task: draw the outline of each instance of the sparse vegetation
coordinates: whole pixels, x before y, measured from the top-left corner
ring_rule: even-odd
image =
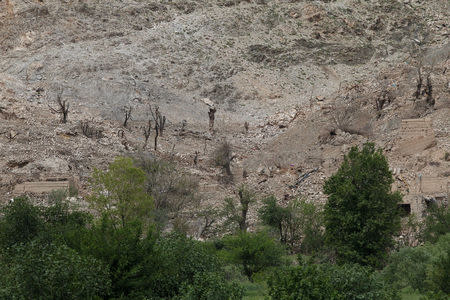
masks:
[[[235,233],[237,228],[242,232],[246,232],[248,227],[247,216],[249,209],[250,204],[256,202],[255,194],[242,184],[237,193],[238,195],[239,206],[235,204],[234,198],[226,198],[221,214],[225,217],[224,225],[225,229],[230,230]]]

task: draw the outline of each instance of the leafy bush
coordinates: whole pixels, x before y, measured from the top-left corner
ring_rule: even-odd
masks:
[[[8,247],[20,242],[29,242],[39,234],[43,228],[44,225],[40,215],[41,213],[40,208],[32,205],[26,197],[13,199],[15,200],[8,205],[2,208],[1,212],[3,216],[0,222],[0,242],[3,247]]]
[[[409,247],[401,249],[397,252],[391,254],[388,261],[388,265],[382,271],[387,282],[391,282],[395,288],[400,289],[410,286],[417,290],[423,292],[426,290],[425,281],[427,267],[431,258],[431,254],[422,247],[413,248]]]
[[[328,300],[340,299],[344,300],[361,299],[385,300],[399,299],[395,292],[385,285],[381,278],[369,268],[358,265],[351,265],[347,264],[340,266],[328,264],[306,264],[297,267],[279,271],[272,276],[269,280],[269,294],[274,300],[283,299]]]
[[[95,169],[90,180],[91,182],[92,193],[88,200],[90,201],[93,207],[100,214],[105,215],[118,225],[124,226],[128,222],[138,219],[145,223],[150,222],[153,208],[153,201],[151,196],[146,193],[145,184],[146,176],[144,171],[134,165],[131,158],[117,157],[114,162],[109,165],[108,171],[103,171]]]
[[[426,241],[433,243],[437,241],[439,237],[444,235],[450,232],[450,211],[448,207],[443,206],[439,206],[435,204],[428,209],[427,215],[425,219],[425,227],[422,238],[425,242]]]
[[[277,230],[280,237],[280,241],[290,247],[291,251],[301,251],[308,254],[316,252],[323,246],[323,217],[317,206],[312,203],[307,203],[304,199],[292,201],[287,207],[283,207],[277,204],[277,199],[273,196],[263,199],[263,205],[259,211],[259,215],[263,223]]]
[[[448,283],[450,279],[450,234],[446,234],[439,239],[435,244],[428,243],[422,246],[412,248],[404,248],[399,251],[392,254],[389,259],[388,264],[382,271],[382,275],[387,282],[391,282],[394,287],[398,289],[402,288],[409,287],[422,293],[428,293],[429,297],[436,297],[443,293],[448,295],[450,292]]]
[[[243,293],[243,289],[236,283],[229,283],[224,280],[223,276],[217,273],[200,273],[194,275],[193,282],[185,287],[183,289],[183,296],[181,296],[181,299],[186,300],[219,300],[226,299],[231,300],[238,299],[242,299]]]
[[[102,261],[110,268],[112,287],[110,296],[114,298],[126,297],[137,298],[147,294],[151,288],[151,283],[149,279],[153,274],[152,265],[158,261],[154,250],[155,238],[154,234],[150,231],[144,234],[143,230],[144,226],[138,221],[127,222],[124,226],[117,226],[115,222],[106,217],[104,217],[100,220],[90,225],[90,227],[80,231],[79,235],[74,239],[77,243],[72,243],[73,247],[82,254],[91,256]]]
[[[391,186],[393,179],[386,159],[382,153],[381,149],[376,150],[373,143],[364,144],[362,151],[355,147],[344,157],[344,161],[337,172],[325,182],[324,191],[328,196],[328,200],[325,206],[325,225],[326,229],[325,236],[327,243],[335,250],[340,262],[348,262],[380,267],[387,256],[387,249],[394,244],[393,236],[400,230],[400,214],[397,206],[401,199],[399,192],[391,193]]]
[[[134,158],[135,164],[145,172],[146,179],[145,182],[146,192],[154,198],[154,214],[156,223],[163,229],[168,221],[172,221],[174,224],[185,223],[183,213],[188,209],[195,209],[199,202],[200,198],[198,194],[198,181],[192,176],[186,174],[177,169],[172,163],[147,157],[141,155]]]
[[[221,248],[220,255],[222,257],[228,262],[242,266],[244,274],[251,280],[254,274],[268,269],[268,268],[280,266],[284,263],[283,258],[285,251],[282,246],[273,239],[265,232],[251,233],[241,232],[240,234],[233,236],[228,236],[224,238],[218,246],[218,248]]]
[[[8,249],[7,253],[0,253],[0,299],[91,299],[95,296],[108,295],[110,287],[109,270],[102,262],[89,256],[81,256],[75,251],[64,245],[48,244],[35,240],[25,244],[17,244]]]

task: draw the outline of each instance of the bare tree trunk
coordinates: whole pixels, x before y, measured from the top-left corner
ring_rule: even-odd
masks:
[[[158,129],[159,125],[157,123],[155,126],[155,132],[154,147],[155,152],[157,149],[157,142],[159,134],[159,127]]]
[[[212,131],[214,127],[214,122],[215,118],[216,108],[212,107],[209,110],[208,114],[209,116],[209,127],[210,131]]]

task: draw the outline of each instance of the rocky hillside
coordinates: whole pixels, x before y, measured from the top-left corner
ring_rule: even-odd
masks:
[[[289,0],[85,0],[0,0],[0,191],[5,199],[12,197],[17,184],[30,181],[74,180],[83,192],[93,167],[104,168],[115,156],[142,151],[177,161],[179,166],[199,178],[205,203],[217,203],[243,182],[262,193],[273,193],[286,201],[300,193],[315,201],[324,201],[321,189],[324,179],[337,169],[343,155],[351,146],[373,141],[385,150],[396,178],[395,186],[406,195],[405,200],[419,214],[429,200],[448,201],[450,162],[449,3],[441,0],[369,0],[303,1]],[[157,107],[168,120],[156,152],[150,142],[145,148],[143,129],[151,115],[149,107]],[[232,145],[235,158],[232,162],[233,181],[229,183],[211,161],[213,150],[226,139]],[[57,100],[70,104],[67,123],[61,123]],[[213,132],[208,129],[208,109],[212,102],[217,109]],[[124,128],[125,110],[130,108],[132,118]]]

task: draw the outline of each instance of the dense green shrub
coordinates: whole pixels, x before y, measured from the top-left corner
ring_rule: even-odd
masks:
[[[401,289],[409,286],[422,292],[426,290],[425,283],[426,271],[432,255],[422,247],[413,248],[408,246],[407,248],[403,248],[398,251],[391,254],[388,260],[388,265],[384,268],[382,272],[387,282],[391,282],[396,288]]]
[[[172,234],[168,236],[159,236],[155,230],[136,219],[119,224],[107,214],[97,220],[85,213],[70,209],[60,198],[48,207],[35,206],[25,199],[19,199],[1,209],[0,222],[0,276],[0,299],[13,299],[12,294],[27,299],[93,299],[95,295],[118,299],[167,299],[171,298],[200,299],[221,298],[240,299],[242,295],[242,289],[236,284],[228,281],[219,258],[203,243],[194,241],[180,234]],[[93,280],[87,281],[93,276],[98,276]]]
[[[450,212],[449,208],[443,205],[439,206],[435,204],[428,209],[426,218],[425,219],[425,226],[424,231],[422,236],[422,240],[434,243],[438,240],[440,236],[450,233]]]
[[[243,293],[243,289],[236,283],[229,283],[225,281],[222,275],[216,272],[217,273],[203,273],[195,274],[192,282],[188,285],[182,289],[182,295],[180,298],[184,300],[219,300],[226,299],[231,300],[238,299],[242,299]]]
[[[297,267],[279,271],[272,276],[268,281],[269,289],[269,294],[274,300],[283,299],[325,300],[351,300],[355,299],[376,300],[389,300],[398,299],[397,294],[384,283],[380,277],[369,268],[358,265],[353,265],[345,264],[340,266],[328,264],[305,264]]]
[[[226,260],[224,261],[242,266],[244,274],[251,280],[254,274],[268,269],[268,268],[280,266],[285,263],[284,257],[285,251],[283,247],[266,233],[265,232],[251,233],[243,232],[233,236],[227,236],[218,244],[218,248],[220,248],[220,256]]]
[[[108,295],[111,284],[108,267],[100,261],[89,256],[81,256],[75,251],[64,245],[46,244],[37,239],[26,244],[16,244],[0,255],[0,299],[92,299],[96,296]]]
[[[151,279],[153,282],[153,289],[158,297],[165,298],[169,298],[179,294],[182,287],[191,285],[196,280],[201,280],[203,274],[220,273],[222,269],[219,259],[208,250],[203,243],[195,241],[180,234],[173,234],[158,239],[155,248],[155,254],[158,258],[158,262],[153,266],[154,270],[154,274]]]
[[[1,213],[3,216],[0,221],[0,243],[2,247],[8,247],[18,243],[28,242],[35,238],[44,228],[44,223],[41,217],[41,211],[39,207],[32,205],[27,198],[16,198],[13,202],[1,209]]]
[[[391,186],[393,179],[386,159],[382,153],[381,149],[376,150],[374,144],[368,143],[360,150],[354,146],[344,158],[344,161],[337,172],[325,182],[324,191],[328,196],[328,200],[325,206],[325,224],[326,230],[325,235],[327,243],[334,249],[340,262],[359,263],[365,265],[381,267],[387,255],[387,251],[394,243],[393,235],[400,230],[400,213],[397,206],[401,199],[399,192],[391,193]]]
[[[448,282],[450,282],[450,233],[440,237],[438,241],[434,244],[428,243],[422,246],[404,248],[394,253],[389,257],[388,264],[382,271],[382,276],[396,288],[399,289],[409,287],[422,293],[428,293],[428,297],[436,297],[443,293],[447,295],[450,294]]]

